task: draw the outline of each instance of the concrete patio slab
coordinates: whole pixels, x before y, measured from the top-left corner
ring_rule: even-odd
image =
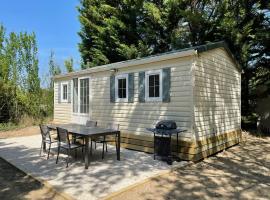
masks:
[[[170,170],[172,168],[164,162],[153,160],[152,155],[141,152],[133,151],[125,149],[121,149],[121,161],[117,161],[116,158],[115,147],[110,145],[103,161],[101,158],[101,149],[94,150],[93,154],[90,158],[90,164],[88,169],[85,169],[83,161],[79,160],[73,161],[68,168],[66,168],[64,159],[60,159],[58,164],[55,164],[56,156],[51,156],[49,160],[46,160],[46,155],[40,157],[39,154],[41,139],[39,135],[35,135],[33,136],[21,137],[5,139],[0,139],[0,156],[23,171],[41,180],[45,181],[54,187],[58,191],[66,193],[75,199],[99,199],[124,188],[142,181],[147,178],[152,177]],[[184,163],[177,163],[178,165],[182,165]]]

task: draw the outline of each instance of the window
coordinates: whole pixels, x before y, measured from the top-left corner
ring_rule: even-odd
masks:
[[[79,99],[80,109],[80,113],[89,113],[89,79],[87,78],[83,79],[80,79],[80,86]]]
[[[73,113],[78,113],[78,105],[79,107],[78,100],[78,78],[74,78],[73,81]]]
[[[154,74],[156,75],[149,75],[149,97],[153,98],[155,97],[159,97],[159,87],[160,89],[159,80],[159,74]]]
[[[128,101],[128,74],[121,74],[123,75],[119,75],[115,77],[115,91],[116,101]]]
[[[162,81],[161,77],[162,71],[160,70],[156,70],[154,71],[150,71],[146,72],[146,85],[145,83],[146,99],[148,101],[160,101],[162,100],[161,96],[162,92]]]
[[[85,114],[89,113],[89,78],[80,78],[78,79],[74,79],[73,82],[73,112],[76,113],[80,113]]]
[[[126,93],[126,88],[127,90],[126,85],[126,80],[125,78],[121,78],[119,79],[118,80],[118,98],[126,98],[127,94]]]
[[[68,83],[66,82],[62,82],[61,85],[61,90],[62,88],[61,93],[61,102],[68,102]]]

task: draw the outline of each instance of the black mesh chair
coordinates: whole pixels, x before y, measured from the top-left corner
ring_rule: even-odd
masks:
[[[103,145],[102,155],[102,159],[104,159],[105,146],[106,148],[106,152],[108,151],[107,148],[107,143],[111,142],[115,142],[116,152],[117,150],[117,136],[116,134],[114,138],[109,137],[111,138],[105,137],[107,136],[100,137],[94,140],[96,144],[97,143],[102,143]],[[106,126],[107,129],[110,129],[118,131],[119,129],[119,124],[112,123],[108,123]]]
[[[97,125],[97,121],[87,120],[86,122],[86,126],[89,127],[96,127]],[[74,142],[72,143],[76,143],[77,139],[81,139],[83,143],[84,144],[85,144],[84,139],[84,138],[85,137],[81,136],[76,135],[78,136],[73,136],[73,138]],[[91,144],[91,151],[92,149],[92,142]]]
[[[87,120],[86,122],[86,126],[89,127],[96,127],[97,125],[97,121],[95,121]]]
[[[39,127],[40,127],[40,131],[42,138],[40,150],[40,157],[41,155],[42,149],[44,144],[48,144],[49,146],[49,148],[47,154],[47,159],[49,159],[50,152],[51,148],[51,144],[58,142],[56,141],[58,140],[53,140],[51,136],[50,131],[48,127],[48,126],[40,124]]]
[[[77,154],[77,150],[78,148],[82,148],[82,153],[84,145],[80,144],[74,144],[70,142],[68,131],[65,129],[64,129],[57,127],[58,143],[58,150],[57,154],[56,165],[58,162],[59,154],[61,149],[64,149],[66,152],[68,156],[66,160],[66,167],[68,167],[69,160],[71,156],[71,150],[75,150],[75,157]]]

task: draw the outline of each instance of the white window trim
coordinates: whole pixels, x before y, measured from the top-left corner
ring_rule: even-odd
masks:
[[[128,102],[128,85],[129,87],[128,82],[128,74],[120,74],[116,76],[115,77],[115,101],[118,102]],[[119,98],[118,95],[118,79],[122,79],[125,78],[126,80],[126,98]]]
[[[156,70],[146,71],[145,76],[145,100],[148,102],[162,102],[162,90],[163,86],[162,79],[162,70],[160,69],[161,70]],[[151,75],[159,75],[159,82],[160,80],[159,87],[159,95],[161,96],[157,97],[149,97],[149,76]]]
[[[76,113],[72,111],[73,115],[76,116],[89,116],[91,112],[91,106],[90,108],[91,100],[91,91],[90,84],[91,80],[89,76],[85,76],[87,77],[78,77],[78,112]],[[89,80],[89,112],[87,113],[80,113],[80,80],[82,79],[86,79],[88,78]],[[73,104],[73,88],[74,84],[72,84],[72,106]],[[72,109],[73,111],[73,108]]]
[[[66,80],[65,82],[61,82],[61,103],[67,103],[68,101],[68,90],[69,90],[68,86],[68,82]],[[67,87],[67,99],[63,99],[63,90],[64,92],[63,88],[65,84]]]

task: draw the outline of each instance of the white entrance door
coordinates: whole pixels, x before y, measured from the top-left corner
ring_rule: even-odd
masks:
[[[90,78],[88,77],[83,77],[79,78],[74,78],[73,80],[72,101],[73,108],[72,117],[72,122],[74,123],[81,124],[85,124],[87,120],[89,120],[91,116],[90,115]]]

